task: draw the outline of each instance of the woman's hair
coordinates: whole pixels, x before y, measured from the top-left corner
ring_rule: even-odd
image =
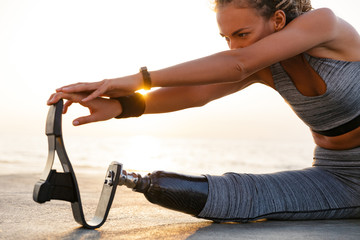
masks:
[[[286,16],[286,23],[288,23],[300,15],[311,10],[312,8],[311,4],[311,0],[214,0],[214,6],[215,11],[219,8],[231,3],[240,8],[249,7],[257,9],[259,11],[260,15],[266,18],[270,18],[277,10],[281,10],[285,12]]]

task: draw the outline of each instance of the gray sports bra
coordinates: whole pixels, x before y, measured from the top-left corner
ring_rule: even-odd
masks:
[[[305,58],[311,66],[325,82],[327,89],[324,94],[317,96],[305,96],[299,92],[293,82],[279,62],[271,66],[275,87],[282,97],[287,101],[298,116],[315,132],[328,136],[337,136],[348,132],[360,126],[360,61],[355,62],[351,62],[322,58],[313,57],[307,54],[303,54]]]

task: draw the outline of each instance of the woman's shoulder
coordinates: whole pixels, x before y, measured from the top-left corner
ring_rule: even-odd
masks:
[[[308,12],[308,13],[312,13],[316,14],[321,15],[324,17],[336,18],[336,16],[333,10],[329,8],[316,8],[318,9],[314,9]]]
[[[303,17],[310,18],[318,18],[319,21],[323,20],[326,21],[336,21],[337,17],[337,16],[333,10],[329,8],[316,8],[318,9],[313,9],[310,11],[304,13],[297,18],[301,18]]]
[[[312,10],[303,14],[296,18],[279,31],[273,33],[251,45],[245,48],[235,51],[239,60],[246,71],[253,73],[277,63],[294,57],[302,53],[307,53],[310,55],[321,58],[327,58],[348,61],[356,61],[360,60],[360,38],[354,27],[345,21],[335,15],[331,9],[325,8]]]
[[[313,28],[314,31],[318,36],[323,38],[323,42],[308,50],[307,53],[314,56],[324,58],[331,58],[339,60],[354,61],[360,61],[360,36],[353,26],[338,16],[329,8],[319,8],[311,11],[299,17],[299,20],[304,22],[298,24],[304,27]]]
[[[302,27],[305,29],[310,29],[318,28],[322,30],[322,32],[327,31],[333,31],[335,30],[338,23],[338,18],[335,13],[331,9],[327,8],[318,8],[320,9],[315,9],[305,13],[301,15],[289,23],[287,27]]]

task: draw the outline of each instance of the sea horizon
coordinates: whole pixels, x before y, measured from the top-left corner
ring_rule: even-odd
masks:
[[[211,174],[220,175],[226,172],[253,173],[265,173],[306,168],[311,166],[314,143],[302,139],[290,141],[286,139],[265,139],[203,138],[144,136],[68,136],[64,138],[65,147],[71,162],[76,172],[95,174],[103,174],[111,162],[116,161],[123,164],[125,170],[145,173],[160,170],[198,175],[203,174]],[[26,134],[28,135],[14,134],[16,135],[0,135],[0,175],[33,173],[40,174],[45,166],[48,149],[46,136]],[[54,167],[61,171],[57,156],[54,162]]]

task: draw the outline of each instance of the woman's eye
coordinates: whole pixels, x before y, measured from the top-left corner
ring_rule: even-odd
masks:
[[[249,35],[249,33],[239,33],[238,36],[239,37],[243,38]]]

